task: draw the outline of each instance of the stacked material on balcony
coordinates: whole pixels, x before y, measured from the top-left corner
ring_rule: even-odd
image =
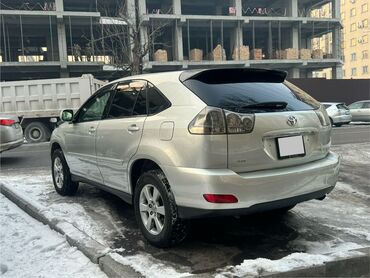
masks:
[[[203,59],[203,50],[195,48],[190,51],[190,60],[193,61],[202,61]]]
[[[154,54],[154,60],[158,62],[167,62],[168,60],[167,51],[162,49],[158,49]]]
[[[250,58],[249,46],[245,46],[243,45],[239,47],[235,47],[232,55],[232,59],[235,60],[249,60]]]
[[[252,59],[257,60],[262,60],[263,56],[262,51],[262,49],[252,49],[251,54]]]
[[[293,60],[294,59],[298,59],[299,57],[299,53],[298,49],[292,48],[287,48],[289,49],[281,50],[277,50],[275,55],[277,59],[289,59]]]
[[[312,51],[312,58],[315,59],[323,59],[323,51],[320,49],[316,49]]]
[[[219,43],[210,54],[210,60],[219,61],[226,60],[226,55],[225,51]]]
[[[312,58],[312,54],[310,49],[300,49],[300,59],[307,60]]]

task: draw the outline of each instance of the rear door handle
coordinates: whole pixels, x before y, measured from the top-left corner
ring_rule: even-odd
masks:
[[[95,134],[96,130],[96,128],[94,127],[90,127],[88,131],[89,135],[91,135]]]
[[[139,131],[140,130],[140,126],[139,128],[136,124],[132,124],[134,125],[130,125],[128,128],[128,131],[133,132]]]

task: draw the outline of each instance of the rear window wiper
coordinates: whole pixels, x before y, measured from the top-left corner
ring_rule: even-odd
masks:
[[[247,105],[238,107],[244,109],[250,108],[261,109],[284,109],[287,107],[288,103],[286,102],[263,102],[259,103],[251,104]]]

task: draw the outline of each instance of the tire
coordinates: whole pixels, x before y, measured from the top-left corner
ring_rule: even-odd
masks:
[[[343,125],[341,123],[340,123],[333,124],[337,127],[341,127]]]
[[[65,196],[70,196],[75,195],[78,189],[79,183],[72,181],[71,175],[67,164],[64,156],[62,150],[56,149],[52,155],[52,176],[55,189],[60,195]]]
[[[149,243],[157,247],[163,248],[172,246],[179,243],[184,240],[188,232],[188,227],[187,223],[178,217],[177,206],[174,197],[167,179],[161,170],[150,170],[142,174],[138,180],[134,194],[134,206],[136,219],[142,233]],[[155,189],[157,192],[157,196],[156,200],[153,200]]]
[[[26,127],[24,132],[25,134],[26,140],[30,143],[37,143],[49,141],[51,133],[49,129],[46,125],[41,122],[30,122]]]

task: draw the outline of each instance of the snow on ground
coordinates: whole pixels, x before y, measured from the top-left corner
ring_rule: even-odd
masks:
[[[363,144],[335,146],[333,150],[344,156],[341,171],[341,179],[332,193],[323,201],[312,201],[301,204],[294,208],[285,218],[286,226],[297,232],[297,237],[287,240],[287,250],[294,250],[291,254],[278,260],[267,260],[269,254],[259,254],[257,259],[245,260],[218,270],[218,275],[233,276],[254,275],[267,271],[284,271],[292,268],[322,263],[333,259],[333,255],[327,253],[337,253],[350,254],[348,250],[352,250],[370,245],[370,202],[369,166],[370,156],[370,143]],[[112,239],[119,237],[125,238],[125,228],[131,233],[129,226],[115,217],[115,213],[109,198],[105,198],[91,188],[81,187],[77,196],[65,198],[55,193],[49,170],[39,170],[31,173],[27,172],[0,172],[0,182],[6,185],[36,206],[42,206],[45,216],[70,223],[104,245],[111,247]],[[147,248],[143,251],[129,256],[117,256],[112,254],[115,260],[131,266],[143,275],[153,277],[153,273],[157,273],[159,277],[178,277],[188,274],[189,269],[185,262],[171,265],[168,261],[155,258],[153,253],[157,252],[165,255],[165,251]],[[194,248],[194,252],[186,251],[186,247],[177,247],[178,251],[175,255],[188,252],[193,255],[197,255],[203,250]],[[206,260],[212,258],[203,252],[202,255]],[[122,241],[122,252],[126,247],[126,241]],[[7,266],[11,271],[11,264],[5,262]],[[275,246],[275,242],[271,242],[271,246]]]
[[[14,278],[27,277],[46,277],[50,278],[55,277],[95,277],[100,278],[107,277],[101,270],[79,251],[75,247],[71,247],[63,236],[53,231],[48,227],[33,219],[5,197],[0,194],[0,254],[1,276]]]

